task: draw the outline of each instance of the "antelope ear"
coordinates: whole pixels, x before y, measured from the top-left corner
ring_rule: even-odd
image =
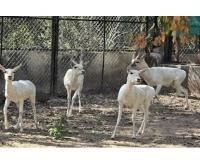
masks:
[[[6,69],[5,70],[5,66],[4,68],[0,63],[0,71],[1,69],[4,73]]]
[[[15,72],[21,68],[22,64],[20,64],[14,68],[13,71]]]

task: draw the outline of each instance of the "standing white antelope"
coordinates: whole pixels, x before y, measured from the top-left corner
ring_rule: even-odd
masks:
[[[164,67],[153,67],[149,68],[148,64],[146,63],[144,59],[145,53],[139,52],[141,53],[136,56],[134,55],[132,59],[131,63],[128,67],[128,69],[136,69],[141,71],[140,74],[140,75],[148,85],[152,86],[156,86],[156,96],[158,95],[162,87],[163,86],[170,87],[170,86],[176,89],[176,92],[174,97],[172,98],[171,99],[168,105],[171,105],[172,103],[181,92],[184,93],[186,101],[185,107],[183,108],[188,109],[189,109],[188,100],[188,92],[182,85],[182,83],[186,77],[186,72],[183,70],[178,68]]]
[[[14,127],[16,129],[20,128],[21,133],[23,131],[23,127],[22,123],[23,123],[22,119],[23,113],[24,100],[29,99],[30,99],[32,106],[34,117],[35,125],[37,129],[37,120],[35,103],[36,95],[36,88],[34,84],[30,81],[29,80],[25,80],[13,81],[15,72],[21,67],[21,64],[12,69],[8,69],[4,68],[0,63],[0,69],[4,72],[5,86],[5,96],[6,98],[4,106],[4,119],[5,129],[9,129],[9,125],[7,117],[7,109],[11,101],[15,103],[16,103],[17,106],[19,110],[19,115],[17,123]]]
[[[116,131],[120,121],[121,121],[122,111],[122,110],[124,106],[128,107],[132,109],[132,117],[133,129],[133,133],[132,138],[135,138],[141,136],[144,132],[145,128],[147,124],[148,116],[149,112],[149,108],[153,99],[154,95],[155,97],[155,92],[154,88],[147,85],[135,85],[139,83],[140,83],[141,79],[139,75],[139,71],[135,70],[128,70],[128,72],[127,83],[122,86],[119,91],[118,96],[119,109],[118,114],[117,122],[111,138],[115,138]],[[135,123],[136,113],[137,109],[141,109],[144,113],[144,117],[141,125],[137,133],[137,135],[135,131]]]
[[[79,63],[75,62],[71,57],[71,62],[75,65],[70,69],[68,69],[64,77],[64,85],[67,91],[67,102],[68,100],[67,107],[67,115],[68,117],[71,116],[73,107],[74,106],[74,102],[78,94],[79,104],[79,111],[80,113],[82,108],[81,103],[81,92],[83,87],[84,77],[85,70],[83,68],[83,62],[82,57],[83,59],[83,54],[81,54]],[[72,103],[71,100],[71,93],[72,91],[76,91],[75,92],[72,98]]]

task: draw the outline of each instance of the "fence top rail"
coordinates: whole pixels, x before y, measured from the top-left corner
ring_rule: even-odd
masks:
[[[63,20],[76,21],[94,21],[103,22],[118,23],[146,23],[146,21],[131,20],[110,20],[105,18],[103,19],[93,19],[81,18],[77,18],[79,17],[75,18],[69,17],[70,18],[66,17],[59,17],[59,20]]]
[[[113,22],[118,23],[146,23],[146,21],[144,20],[115,20],[107,19],[106,17],[101,19],[95,18],[90,19],[90,18],[70,17],[58,17],[60,21],[61,20],[77,21],[91,21],[106,22],[115,23]],[[2,18],[9,18],[24,19],[35,19],[48,20],[52,20],[52,17],[34,16],[0,16]]]
[[[23,19],[39,19],[48,20],[52,20],[52,17],[48,17],[38,16],[33,17],[31,16],[0,16],[2,18],[10,18]]]
[[[58,49],[59,52],[73,51],[77,51],[90,52],[94,52],[92,51],[97,52],[121,52],[119,51],[124,52],[122,51],[127,52],[132,52],[135,50],[127,49],[122,49],[124,48],[120,49],[104,49],[106,50],[102,49],[80,49],[73,48],[69,49]],[[2,48],[2,51],[52,51],[52,49],[46,49],[30,48]]]

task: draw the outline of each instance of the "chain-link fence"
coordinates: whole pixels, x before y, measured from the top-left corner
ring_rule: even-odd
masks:
[[[2,17],[1,20],[1,62],[6,68],[11,68],[21,63],[22,63],[23,67],[16,73],[15,78],[16,80],[23,79],[28,79],[34,82],[37,87],[38,96],[43,95],[45,96],[50,94],[50,76],[51,72],[50,68],[51,64],[51,45],[52,31],[51,27],[52,19],[42,19],[22,17]],[[1,72],[1,82],[0,84],[1,94],[4,94],[4,84],[3,75]]]
[[[118,89],[121,84],[125,83],[126,79],[126,68],[130,60],[132,53],[131,49],[128,51],[124,48],[129,45],[129,33],[138,33],[141,25],[146,26],[146,17],[84,17],[84,19],[81,17],[60,17],[59,26],[63,30],[59,30],[59,44],[57,74],[56,90],[56,94],[62,95],[66,95],[65,87],[64,89],[63,84],[63,78],[66,71],[70,66],[70,62],[68,54],[84,52],[84,61],[89,61],[89,65],[87,65],[84,83],[84,92],[93,92],[110,91],[116,89]]]
[[[84,61],[89,62],[86,68],[86,71],[84,85],[84,92],[98,92],[117,88],[126,81],[126,67],[129,62],[132,52],[124,49],[128,44],[129,39],[128,34],[131,32],[138,33],[141,25],[146,26],[146,17],[52,17],[1,17],[1,63],[6,67],[13,67],[21,62],[23,65],[22,69],[16,73],[15,79],[28,79],[32,81],[36,84],[38,97],[42,99],[51,95],[66,95],[66,91],[63,84],[63,77],[67,70],[71,67],[69,54],[79,55],[81,51],[84,52]],[[1,95],[3,95],[4,85],[3,74],[1,74]]]
[[[88,17],[72,17],[0,17],[0,49],[1,63],[6,67],[13,67],[21,62],[23,66],[16,74],[15,79],[29,79],[36,85],[38,98],[43,99],[49,98],[50,95],[58,96],[66,96],[66,91],[63,84],[63,78],[67,70],[71,67],[69,54],[79,55],[82,51],[84,54],[84,61],[89,62],[85,69],[86,71],[83,92],[96,92],[111,91],[119,88],[122,84],[126,82],[126,67],[130,61],[133,52],[124,48],[129,46],[129,33],[138,33],[142,24],[146,30],[148,29],[154,21],[154,17]],[[3,72],[0,75],[0,86],[1,94],[3,97],[4,91],[4,85]],[[185,53],[185,48],[181,50]],[[181,57],[185,56],[181,53]]]
[[[197,61],[197,53],[199,53],[199,46],[200,48],[199,41],[199,36],[192,36],[194,37],[190,37],[188,41],[184,44],[182,44],[180,45],[179,58],[179,62],[186,63],[186,64],[191,63],[196,63]]]

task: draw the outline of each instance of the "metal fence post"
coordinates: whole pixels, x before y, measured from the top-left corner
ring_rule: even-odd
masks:
[[[105,62],[105,58],[106,44],[106,20],[104,15],[103,24],[103,51],[102,66],[101,81],[101,87],[100,91],[103,92],[104,86],[104,72]]]
[[[57,16],[53,16],[52,19],[52,44],[51,61],[51,77],[50,90],[50,94],[51,96],[55,96],[56,91],[57,79],[57,66],[58,50],[58,45],[59,29],[59,17]]]
[[[3,43],[3,29],[4,17],[2,15],[1,20],[1,41],[0,54],[0,64],[2,61],[2,57]]]
[[[170,35],[169,34],[166,38],[164,45],[164,63],[170,63],[171,62],[172,48],[173,47],[172,36]]]
[[[155,30],[157,33],[159,29],[158,26],[158,16],[155,16],[154,18]]]

